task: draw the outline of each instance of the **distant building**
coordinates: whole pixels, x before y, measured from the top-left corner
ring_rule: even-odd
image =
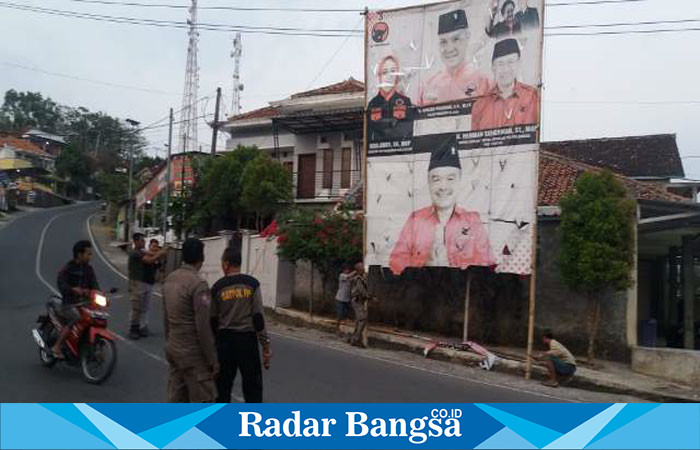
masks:
[[[63,137],[36,129],[31,129],[22,134],[22,138],[28,140],[46,152],[55,157],[58,157],[64,148],[68,145],[66,141]]]
[[[281,162],[293,175],[294,197],[297,203],[315,204],[334,203],[361,184],[361,167],[364,91],[364,83],[350,78],[344,81],[320,88],[293,94],[287,99],[270,102],[269,106],[231,117],[220,126],[230,137],[227,142],[227,151],[234,151],[239,146],[256,146]]]

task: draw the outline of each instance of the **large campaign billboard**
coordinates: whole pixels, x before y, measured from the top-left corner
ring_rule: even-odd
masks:
[[[489,266],[502,273],[529,274],[531,270],[532,243],[536,212],[542,36],[542,0],[459,0],[385,11],[371,11],[367,14],[366,80],[367,92],[366,119],[367,182],[366,203],[367,227],[365,255],[367,264],[388,267],[397,275],[409,267],[452,267]]]

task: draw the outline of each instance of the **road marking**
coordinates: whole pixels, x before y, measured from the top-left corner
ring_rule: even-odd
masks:
[[[128,277],[120,271],[103,255],[99,246],[94,238],[91,228],[90,223],[91,219],[99,213],[95,212],[87,218],[86,225],[89,237],[92,244],[93,248],[103,262],[114,272],[123,279],[128,281]]]
[[[269,334],[317,346],[328,349],[337,351],[364,358],[382,362],[433,374],[492,387],[504,389],[537,396],[550,398],[562,402],[579,402],[579,401],[553,395],[515,388],[505,385],[467,378],[452,374],[416,366],[411,364],[403,363],[380,357],[358,353],[352,351],[347,349],[324,345],[318,342],[311,341],[281,333],[273,332],[269,332]]]
[[[49,283],[45,280],[41,273],[40,269],[41,263],[41,254],[42,254],[45,237],[48,230],[52,223],[57,219],[67,214],[68,213],[59,214],[51,218],[44,227],[40,236],[40,240],[38,246],[37,253],[35,261],[35,271],[37,276],[42,283],[51,291],[56,295],[60,295],[60,292],[56,289]]]

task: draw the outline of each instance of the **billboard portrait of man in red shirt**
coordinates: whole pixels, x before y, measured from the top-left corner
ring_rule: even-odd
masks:
[[[492,61],[495,82],[494,86],[487,95],[478,99],[475,103],[472,110],[472,130],[482,130],[524,125],[537,124],[539,117],[539,101],[537,89],[533,87],[518,81],[517,76],[520,68],[521,60],[520,46],[517,40],[512,37],[495,43]]]
[[[490,266],[494,264],[495,259],[492,253],[488,235],[478,212],[467,210],[457,205],[457,196],[463,189],[462,170],[455,139],[451,138],[447,143],[440,145],[432,151],[428,172],[428,184],[432,205],[413,212],[408,218],[390,255],[389,266],[393,273],[400,274],[406,267],[457,267],[463,269],[473,265],[482,266]]]

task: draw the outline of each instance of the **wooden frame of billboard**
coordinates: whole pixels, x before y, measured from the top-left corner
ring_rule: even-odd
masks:
[[[544,66],[543,68],[544,50],[544,30],[546,2],[541,0],[541,16],[540,21],[541,25],[540,36],[540,59],[539,63],[540,75],[540,84],[538,87],[539,115],[538,120],[539,126],[537,132],[537,146],[535,167],[534,214],[535,219],[533,224],[532,233],[531,272],[530,278],[529,291],[528,323],[525,379],[530,379],[532,374],[532,361],[533,357],[532,353],[534,340],[534,328],[536,297],[538,230],[539,168],[540,148],[540,144],[542,132],[543,90]]]
[[[538,87],[539,103],[539,115],[538,119],[539,127],[537,133],[537,146],[535,166],[534,213],[534,221],[532,225],[531,273],[529,281],[529,296],[527,342],[525,378],[530,380],[532,371],[532,351],[534,339],[534,324],[536,300],[537,262],[538,218],[539,172],[539,146],[542,128],[542,109],[543,75],[544,37],[545,1],[543,0],[541,9],[540,52],[540,83]],[[365,80],[365,86],[363,112],[363,167],[364,171],[363,186],[363,260],[366,260],[367,242],[367,171],[368,161],[367,156],[368,150],[367,131],[367,61],[368,25],[368,8],[366,7],[363,13],[364,17],[364,65],[363,72]],[[465,299],[463,337],[465,343],[468,339],[468,312],[470,300],[471,272],[467,269],[467,282]],[[425,8],[443,3],[447,3],[451,0],[383,10],[384,13],[409,9],[419,6]]]

